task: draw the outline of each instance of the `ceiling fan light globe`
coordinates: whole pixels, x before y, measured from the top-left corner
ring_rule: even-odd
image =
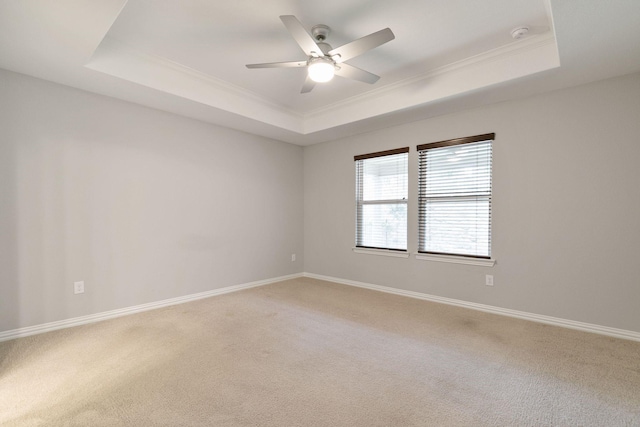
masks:
[[[318,60],[311,63],[308,67],[308,72],[309,78],[315,82],[321,83],[330,81],[333,77],[335,73],[335,65],[328,61],[322,60]]]

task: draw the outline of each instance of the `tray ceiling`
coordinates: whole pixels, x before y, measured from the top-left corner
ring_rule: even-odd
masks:
[[[604,7],[593,2],[571,2],[540,0],[489,0],[474,3],[467,0],[399,1],[326,0],[322,2],[278,0],[267,2],[244,1],[224,2],[201,0],[61,0],[54,2],[27,0],[0,4],[0,67],[261,135],[303,145],[323,141],[420,118],[640,70],[640,53],[634,28],[639,28],[640,2],[621,0]],[[314,24],[325,24],[333,29],[327,41],[336,47],[386,27],[393,29],[396,39],[347,62],[382,76],[374,86],[337,77],[306,94],[299,93],[305,77],[305,69],[246,69],[248,63],[303,60],[307,59],[281,22],[278,15],[294,14],[309,31]],[[511,29],[528,25],[530,35],[518,41],[511,38]],[[607,65],[586,56],[613,60]]]

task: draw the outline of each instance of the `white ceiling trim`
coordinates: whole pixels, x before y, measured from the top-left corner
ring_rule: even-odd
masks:
[[[40,0],[0,1],[0,68],[250,133],[300,145],[310,145],[460,110],[578,85],[640,71],[640,46],[637,42],[640,14],[639,0],[618,0],[614,3],[535,0],[544,3],[546,20],[537,5],[529,16],[516,13],[513,0],[491,0],[484,8],[483,22],[467,14],[473,24],[485,23],[470,29],[471,39],[453,7],[467,8],[466,1],[442,2],[440,10],[424,18],[403,16],[412,1],[378,3],[355,21],[343,11],[359,9],[360,0],[337,0],[320,6],[310,1],[278,2],[280,13],[293,13],[309,21],[329,21],[328,16],[335,16],[336,28],[349,28],[359,35],[388,25],[396,31],[397,41],[362,59],[378,66],[384,79],[371,88],[337,82],[307,97],[299,96],[284,73],[271,80],[265,72],[252,74],[240,69],[253,55],[242,56],[243,49],[275,49],[279,42],[283,52],[298,52],[293,42],[273,16],[273,5],[195,0],[59,0],[52,3]],[[433,31],[446,37],[445,29],[457,28],[456,37],[443,39],[440,50],[418,50],[416,41]],[[531,36],[515,42],[506,33],[512,25],[532,25]],[[129,6],[138,8],[119,38],[116,30],[123,22]],[[246,16],[241,6],[251,4],[251,20],[236,20],[236,14]],[[214,54],[203,58],[197,47],[209,43]],[[160,13],[154,7],[161,3],[180,16]],[[426,67],[416,71],[417,64],[441,64],[448,56],[450,65]],[[481,55],[454,63],[467,53],[484,51]],[[436,28],[424,26],[429,17],[439,19]],[[521,16],[517,19],[492,20],[496,17]],[[527,0],[518,0],[520,5],[532,5]],[[136,48],[117,45],[119,40]],[[488,51],[499,44],[506,47]],[[238,54],[226,59],[227,52]],[[197,70],[211,70],[209,75]],[[404,76],[399,82],[394,76]]]
[[[252,92],[162,57],[137,50],[113,38],[106,36],[85,67],[97,71],[212,107],[230,112],[298,133],[302,133],[303,115],[269,101]]]
[[[560,60],[555,37],[550,34],[533,38],[492,50],[476,56],[428,72],[424,74],[330,106],[305,117],[305,135],[357,121],[439,101],[457,95],[560,67]]]
[[[165,58],[139,51],[113,38],[105,37],[85,67],[174,95],[302,135],[314,133],[350,123],[433,102],[464,93],[561,66],[554,33],[548,33],[497,48],[464,60],[431,70],[421,75],[400,81],[373,91],[338,102],[306,114],[302,114],[269,101],[257,94]]]
[[[557,56],[557,49],[555,37],[552,33],[544,33],[546,34],[526,38],[516,42],[490,50],[486,52],[430,70],[425,73],[412,77],[407,78],[355,96],[334,103],[311,111],[305,116],[308,117],[338,108],[347,105],[365,101],[369,102],[371,99],[386,95],[388,93],[440,75],[454,72],[467,67],[472,67],[477,64],[494,60],[498,60],[510,55],[517,55],[540,47],[547,44],[552,45],[556,50]]]

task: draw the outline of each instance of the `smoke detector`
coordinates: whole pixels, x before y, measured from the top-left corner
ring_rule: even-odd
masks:
[[[529,27],[524,26],[522,27],[518,27],[512,30],[511,33],[512,38],[517,40],[525,37],[529,32]]]

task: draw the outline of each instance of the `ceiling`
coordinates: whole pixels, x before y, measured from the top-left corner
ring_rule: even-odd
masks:
[[[640,71],[640,0],[483,0],[347,0],[297,1],[124,0],[9,0],[0,2],[0,67],[5,69],[299,145],[307,145],[459,110]],[[328,41],[334,48],[389,26],[396,39],[347,62],[382,77],[373,85],[337,77],[329,83],[318,84],[310,94],[299,93],[306,74],[304,68],[276,69],[247,69],[244,64],[303,60],[307,59],[279,19],[279,15],[295,15],[309,32],[312,25],[325,24],[332,28]],[[518,40],[511,38],[511,29],[527,25],[530,34]]]

